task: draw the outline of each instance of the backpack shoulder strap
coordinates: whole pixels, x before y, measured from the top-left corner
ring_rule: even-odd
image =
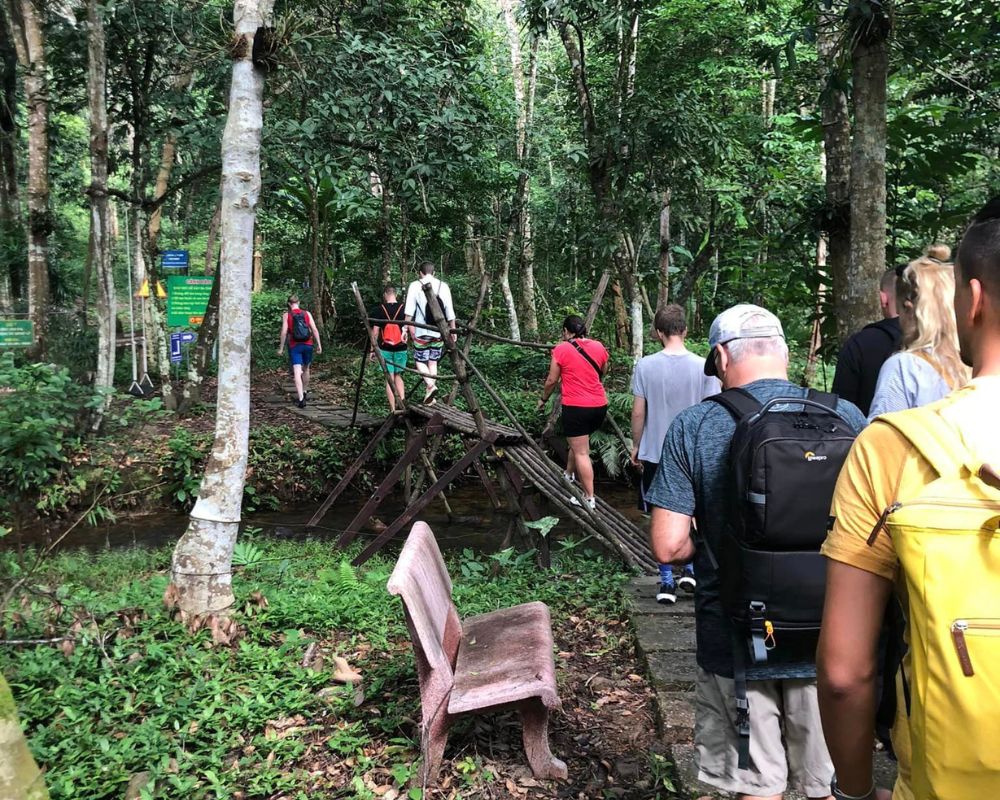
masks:
[[[877,421],[890,425],[905,437],[910,443],[931,465],[942,476],[959,476],[967,467],[974,475],[979,472],[969,464],[967,449],[958,432],[947,423],[935,409],[921,407],[879,416]]]
[[[706,398],[706,400],[717,403],[727,410],[734,418],[738,422],[744,418],[760,411],[764,406],[749,392],[742,388],[734,388]]]
[[[603,382],[603,374],[600,368],[595,361],[576,340],[570,338],[569,342],[576,350],[590,365],[594,370],[599,380]]]

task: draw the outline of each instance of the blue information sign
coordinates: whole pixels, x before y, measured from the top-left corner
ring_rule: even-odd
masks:
[[[187,331],[183,332],[170,333],[170,359],[171,363],[180,363],[182,359],[182,345],[193,343],[196,339],[196,334],[192,332]]]
[[[162,252],[161,257],[161,267],[164,269],[183,269],[189,266],[189,250],[167,250]]]

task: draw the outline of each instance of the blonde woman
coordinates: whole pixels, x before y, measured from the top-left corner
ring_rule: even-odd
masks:
[[[948,246],[937,244],[929,247],[924,255],[900,270],[897,279],[897,303],[903,335],[903,350],[890,357],[881,368],[869,416],[870,420],[881,414],[917,407],[938,400],[969,381],[970,371],[961,361],[953,305],[955,284],[953,264],[949,261],[951,252]]]

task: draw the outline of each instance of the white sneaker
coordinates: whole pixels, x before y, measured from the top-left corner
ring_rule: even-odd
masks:
[[[571,505],[579,507],[581,504],[577,497],[571,495],[569,499],[569,502]]]
[[[591,496],[586,498],[586,503],[588,507],[592,510],[596,510],[596,496]]]
[[[695,577],[692,575],[686,573],[677,580],[677,585],[686,592],[693,593],[697,584]]]
[[[575,475],[573,475],[567,472],[563,471],[562,476],[564,481],[570,484],[576,483]]]

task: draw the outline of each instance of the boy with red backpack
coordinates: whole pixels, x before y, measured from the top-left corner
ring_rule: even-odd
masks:
[[[395,412],[395,393],[401,398],[405,398],[405,388],[403,378],[403,373],[407,365],[408,336],[405,321],[403,304],[397,301],[396,288],[388,284],[383,291],[383,302],[369,310],[368,316],[373,322],[373,332],[377,339],[378,347],[389,373],[392,384],[387,379],[386,392],[390,411]]]
[[[297,396],[296,405],[300,408],[305,408],[310,375],[310,366],[315,349],[316,354],[323,353],[318,330],[311,314],[300,307],[298,295],[291,295],[288,299],[288,311],[284,314],[277,353],[280,357],[283,353],[287,337],[288,349]]]

